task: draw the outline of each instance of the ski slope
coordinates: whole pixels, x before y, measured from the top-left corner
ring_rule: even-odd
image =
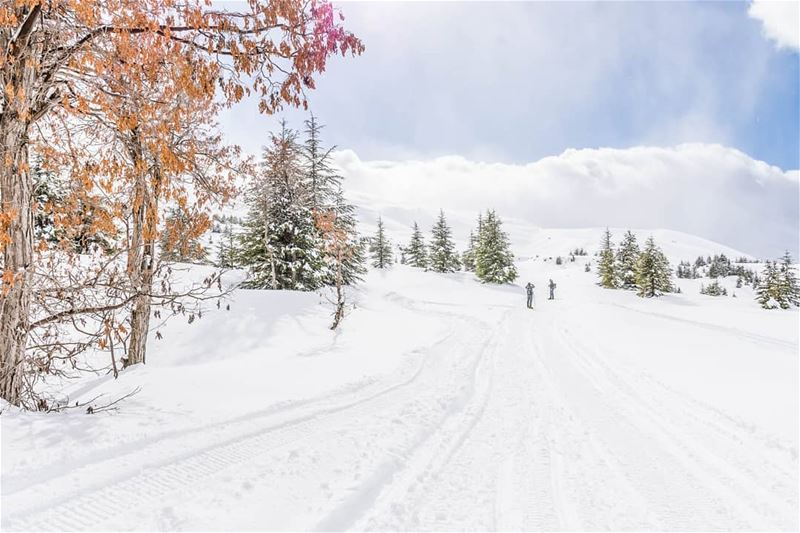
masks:
[[[2,448],[1,509],[3,530],[468,530],[798,530],[798,312],[759,310],[747,288],[735,289],[738,298],[699,296],[699,280],[679,280],[684,293],[644,301],[629,292],[603,290],[595,285],[595,274],[583,272],[586,257],[558,266],[546,258],[583,245],[577,230],[531,232],[530,247],[542,251],[518,262],[521,276],[516,286],[483,286],[466,273],[440,275],[398,266],[387,272],[373,272],[351,297],[355,305],[337,332],[328,331],[331,309],[323,295],[287,292],[235,291],[230,311],[211,309],[191,325],[175,320],[159,328],[165,339],[152,341],[147,366],[125,370],[117,381],[106,376],[82,379],[69,387],[72,400],[118,397],[141,385],[142,390],[109,413],[36,414],[5,410],[0,418]],[[662,242],[668,253],[690,260],[704,243],[676,235],[674,243]],[[530,280],[537,286],[535,310],[526,310],[523,285]],[[555,301],[547,301],[546,284],[551,277],[558,285]]]

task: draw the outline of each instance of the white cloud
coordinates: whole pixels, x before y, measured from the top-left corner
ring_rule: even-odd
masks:
[[[754,0],[748,10],[749,16],[762,22],[764,34],[769,38],[775,41],[779,47],[800,50],[800,0]]]
[[[347,179],[346,188],[354,193],[354,200],[365,199],[378,209],[395,212],[416,210],[414,216],[431,217],[441,208],[456,213],[467,213],[470,220],[480,209],[495,208],[502,216],[519,219],[543,227],[581,227],[600,226],[672,229],[694,234],[761,256],[777,256],[785,247],[796,253],[798,248],[798,197],[800,174],[796,171],[788,172],[754,159],[735,149],[713,144],[683,144],[672,148],[640,147],[625,149],[574,149],[524,165],[476,162],[456,155],[427,160],[391,161],[362,161],[355,152],[348,150],[336,152],[336,160]]]
[[[746,4],[695,2],[439,2],[355,2],[342,5],[346,26],[363,39],[367,49],[361,58],[332,59],[316,90],[309,93],[311,109],[327,124],[324,137],[369,159],[429,158],[454,153],[481,160],[529,161],[573,147],[649,145],[673,145],[686,142],[722,143],[752,148],[753,122],[765,114],[761,107],[776,86],[773,46],[760,37],[757,24],[745,15]],[[257,115],[254,104],[227,110],[222,119],[229,139],[256,153],[267,132],[284,116],[297,126],[306,113],[289,111],[273,118]]]

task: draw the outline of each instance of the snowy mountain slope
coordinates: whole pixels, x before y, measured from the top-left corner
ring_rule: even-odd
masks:
[[[468,273],[441,275],[398,266],[387,272],[371,271],[364,284],[350,295],[355,305],[337,333],[327,330],[332,308],[321,294],[236,290],[230,299],[190,325],[177,318],[158,328],[165,338],[153,339],[146,366],[124,370],[119,379],[85,378],[70,387],[72,400],[88,400],[103,392],[101,403],[142,387],[116,411],[88,416],[78,411],[49,415],[6,410],[0,418],[2,461],[1,506],[3,530],[171,529],[473,530],[590,529],[794,530],[798,529],[798,312],[759,310],[748,288],[736,289],[737,298],[698,295],[699,280],[679,280],[683,293],[646,301],[629,292],[603,290],[595,285],[595,274],[583,272],[585,257],[559,266],[543,259],[599,240],[599,230],[540,230],[519,226],[529,238],[529,259],[520,259],[517,286],[482,286]],[[710,248],[701,240],[668,231],[654,236],[667,251],[688,259],[721,251],[736,257],[734,250]],[[536,285],[536,310],[525,310],[523,284],[529,280]],[[546,300],[546,283],[551,278],[558,284],[555,301]]]
[[[575,248],[584,248],[590,256],[600,249],[600,243],[605,228],[555,229],[516,227],[511,223],[508,230],[513,233],[519,253],[528,255],[532,254],[544,257],[566,256]],[[733,260],[742,257],[752,258],[750,255],[721,244],[695,236],[672,230],[661,229],[609,228],[612,233],[612,242],[616,245],[620,242],[625,232],[629,229],[635,234],[640,245],[651,235],[671,261],[676,263],[682,260],[692,261],[699,256],[724,254]]]
[[[499,212],[512,243],[512,249],[519,258],[567,256],[575,248],[583,248],[592,256],[599,248],[605,227],[575,228],[540,228],[518,219],[504,217],[503,213]],[[427,237],[438,213],[422,209],[401,207],[386,200],[380,200],[363,193],[353,193],[353,197],[359,207],[359,216],[363,233],[370,236],[375,232],[377,216],[382,216],[388,233],[396,244],[406,245],[410,237],[412,224],[416,220]],[[753,258],[751,254],[696,236],[673,230],[659,229],[612,228],[613,240],[618,244],[626,230],[631,229],[641,244],[651,235],[672,261],[688,260],[692,261],[699,256],[723,254],[733,259],[742,257]],[[470,231],[474,230],[477,224],[478,213],[458,210],[446,210],[445,214],[452,229],[454,238],[461,248],[465,248]]]

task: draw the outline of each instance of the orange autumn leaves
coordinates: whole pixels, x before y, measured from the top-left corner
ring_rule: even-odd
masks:
[[[322,72],[330,54],[361,54],[363,43],[336,23],[336,11],[326,2],[299,2],[294,0],[248,1],[246,8],[231,12],[202,0],[7,0],[0,10],[0,28],[13,34],[38,9],[37,29],[29,40],[13,44],[30,47],[30,54],[0,52],[0,67],[22,61],[34,78],[33,86],[23,84],[18,76],[4,76],[5,107],[15,103],[18,119],[27,122],[41,117],[43,105],[57,112],[48,117],[49,138],[35,150],[49,153],[52,164],[67,168],[73,180],[99,192],[95,197],[106,203],[104,213],[119,215],[120,207],[111,198],[132,175],[150,170],[155,161],[159,167],[158,178],[151,178],[151,187],[165,200],[187,201],[186,181],[175,183],[170,177],[191,175],[204,182],[206,192],[192,199],[202,205],[210,196],[225,197],[231,194],[230,176],[235,150],[222,147],[221,139],[214,137],[212,119],[220,106],[230,105],[249,95],[257,95],[261,112],[272,113],[285,105],[305,106],[305,88],[314,88],[314,75]],[[129,155],[117,149],[101,150],[112,134],[86,133],[88,119],[97,120],[116,135],[135,134],[151,161],[132,161]],[[208,183],[210,160],[219,170],[216,183]],[[59,218],[69,224],[69,217]]]

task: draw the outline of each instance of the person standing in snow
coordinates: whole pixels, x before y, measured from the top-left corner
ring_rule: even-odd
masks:
[[[533,290],[535,286],[530,282],[528,282],[525,288],[526,288],[527,294],[527,308],[532,310],[533,306]]]
[[[550,279],[549,282],[549,298],[550,300],[554,300],[554,291],[556,287],[556,285],[552,279]]]

